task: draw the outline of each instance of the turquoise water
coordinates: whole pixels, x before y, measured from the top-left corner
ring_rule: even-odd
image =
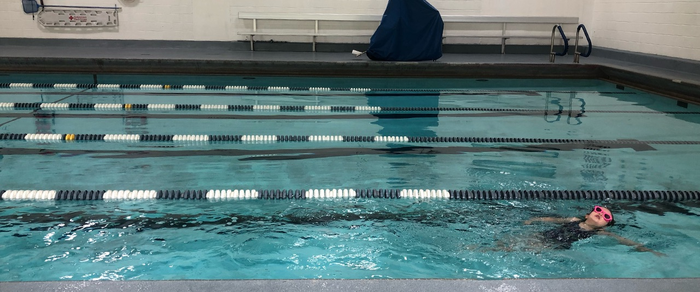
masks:
[[[657,141],[647,144],[549,143],[280,142],[276,143],[186,142],[141,142],[133,143],[0,141],[0,189],[77,190],[324,189],[328,188],[377,189],[586,190],[699,190],[700,179],[692,162],[700,158],[700,146],[659,141],[700,141],[700,111],[696,105],[680,106],[674,100],[596,80],[509,80],[211,77],[169,76],[99,76],[98,83],[345,87],[387,89],[364,93],[341,91],[322,92],[218,91],[204,90],[0,89],[0,102],[350,106],[471,108],[467,110],[379,112],[171,111],[0,110],[0,133],[255,135],[317,135],[522,138]],[[600,277],[697,277],[698,211],[696,203],[539,201],[474,202],[352,199],[348,200],[194,202],[190,201],[92,202],[0,201],[0,272],[1,281],[85,280],[90,279],[134,280],[193,279],[428,278],[473,278],[478,279]],[[491,251],[497,242],[523,238],[555,226],[541,225],[523,226],[522,221],[535,216],[583,216],[594,203],[610,206],[619,224],[610,230],[667,255],[636,252],[610,238],[598,236],[578,242],[569,250],[541,250]],[[92,75],[0,75],[0,82],[94,83]],[[440,89],[440,95],[425,90]]]
[[[310,279],[415,278],[467,278],[471,279],[628,277],[655,278],[696,277],[699,266],[697,248],[700,237],[697,205],[662,203],[604,203],[614,211],[618,225],[609,230],[668,255],[663,257],[635,250],[603,235],[576,242],[570,250],[514,251],[492,251],[496,241],[528,236],[556,226],[547,224],[523,225],[523,221],[535,216],[582,216],[595,202],[554,201],[503,201],[481,202],[383,200],[307,201],[241,201],[218,203],[195,201],[117,202],[86,203],[74,202],[3,203],[0,207],[1,227],[0,252],[3,256],[0,279],[4,281],[55,280],[151,280],[184,279]]]

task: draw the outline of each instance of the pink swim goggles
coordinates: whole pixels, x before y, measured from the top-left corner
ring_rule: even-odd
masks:
[[[603,219],[607,222],[609,222],[613,220],[612,214],[604,210],[603,209],[601,206],[596,206],[598,205],[594,206],[593,211],[599,213],[603,215]]]

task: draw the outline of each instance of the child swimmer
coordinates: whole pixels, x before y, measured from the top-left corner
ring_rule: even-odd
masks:
[[[615,221],[613,215],[610,210],[604,207],[595,205],[591,212],[585,215],[583,219],[576,217],[563,218],[545,217],[533,218],[525,221],[524,224],[529,225],[535,222],[540,222],[559,223],[564,224],[559,227],[539,233],[535,237],[526,239],[523,243],[522,239],[507,244],[502,241],[496,242],[497,248],[492,250],[512,251],[515,250],[529,250],[539,251],[546,248],[559,249],[569,249],[574,242],[596,235],[605,235],[615,238],[620,243],[625,245],[634,247],[636,251],[645,252],[650,252],[658,256],[666,256],[666,255],[648,248],[641,244],[605,230],[606,227],[614,225]]]
[[[665,254],[655,251],[646,247],[641,244],[605,230],[605,227],[614,225],[615,221],[613,215],[609,209],[595,205],[591,212],[585,215],[584,220],[576,217],[565,218],[543,217],[527,220],[523,223],[528,225],[534,222],[542,222],[563,223],[564,225],[554,229],[542,232],[539,236],[547,246],[557,249],[566,249],[570,248],[572,243],[582,239],[588,238],[594,235],[604,235],[612,237],[622,244],[634,247],[636,251],[645,252],[650,252],[658,256],[665,256]]]

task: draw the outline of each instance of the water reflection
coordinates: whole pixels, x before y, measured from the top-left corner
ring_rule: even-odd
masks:
[[[564,112],[568,113],[566,123],[572,125],[579,125],[583,123],[581,119],[586,111],[586,103],[584,99],[577,96],[576,92],[569,92],[567,97],[562,98],[561,94],[553,95],[553,92],[550,91],[546,93],[544,117],[544,120],[550,123],[559,122]]]
[[[415,115],[409,114],[396,115],[380,114],[374,114],[377,120],[371,123],[382,127],[377,133],[382,136],[406,136],[429,137],[436,137],[437,135],[432,129],[439,126],[438,111],[414,111]],[[370,91],[365,94],[368,106],[376,106],[386,108],[392,107],[413,108],[437,108],[439,104],[439,99],[440,93],[431,93],[425,92],[417,93],[405,92],[407,93],[374,92]]]

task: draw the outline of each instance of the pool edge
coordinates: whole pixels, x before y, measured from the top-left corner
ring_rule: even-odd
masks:
[[[532,279],[498,280],[448,279],[373,279],[351,280],[325,280],[321,279],[309,280],[189,280],[143,281],[57,281],[35,282],[0,282],[0,291],[163,291],[171,292],[188,291],[282,291],[297,292],[320,291],[372,291],[395,292],[420,291],[546,291],[595,291],[603,289],[607,291],[636,291],[640,292],[653,291],[695,291],[700,284],[700,278],[649,279],[641,278],[631,278],[627,279]]]
[[[395,77],[448,78],[506,78],[547,79],[598,79],[647,91],[689,103],[700,104],[700,84],[687,80],[680,80],[664,76],[660,73],[655,75],[628,68],[604,64],[496,63],[405,62],[327,61],[286,61],[264,60],[214,60],[192,59],[130,59],[108,58],[64,58],[42,57],[0,57],[0,72],[13,73],[71,73],[94,74],[172,74],[285,76],[324,77]]]
[[[426,62],[378,62],[356,61],[313,61],[245,60],[168,59],[131,59],[109,58],[63,58],[41,57],[0,57],[0,72],[19,73],[55,73],[114,74],[185,74],[208,75],[243,75],[333,77],[412,77],[443,78],[449,77],[468,78],[595,78],[599,73],[597,64],[552,64],[530,63],[457,63],[424,61]]]

